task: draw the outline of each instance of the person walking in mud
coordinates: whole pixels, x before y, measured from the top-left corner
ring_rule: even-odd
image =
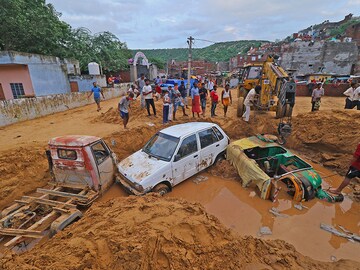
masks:
[[[168,122],[169,110],[169,106],[171,102],[168,92],[168,90],[164,90],[163,103],[163,124],[169,123]]]
[[[102,96],[104,100],[105,98],[102,89],[99,87],[98,87],[96,82],[93,82],[93,88],[91,90],[90,94],[88,96],[89,99],[93,93],[94,95],[94,100],[97,105],[97,111],[99,112],[101,109],[100,103],[101,99],[101,95]]]
[[[232,98],[230,90],[230,85],[226,83],[225,88],[222,92],[221,96],[221,100],[224,107],[224,116],[225,118],[228,110],[228,107],[231,103],[232,105]]]
[[[338,188],[334,189],[329,189],[328,192],[337,195],[341,194],[342,190],[347,186],[348,186],[353,178],[358,177],[359,179],[360,175],[360,143],[359,143],[355,152],[353,156],[353,160],[351,161],[350,166],[343,181],[339,186]]]
[[[352,82],[350,86],[350,87],[342,94],[346,96],[345,105],[345,109],[352,109],[357,105],[355,100],[355,103],[354,100],[354,94],[356,89],[356,85],[358,85],[354,82]]]
[[[321,102],[321,97],[324,96],[324,90],[321,83],[318,83],[317,86],[318,87],[314,89],[312,93],[312,97],[311,104],[312,102],[312,107],[311,112],[319,110]]]
[[[133,99],[134,97],[134,93],[132,92],[130,92],[127,96],[123,96],[120,100],[120,101],[118,105],[118,111],[119,109],[120,117],[123,119],[123,123],[124,129],[127,129],[127,125],[129,120],[129,115],[130,103]]]

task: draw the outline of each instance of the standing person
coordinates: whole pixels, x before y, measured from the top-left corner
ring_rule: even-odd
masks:
[[[156,118],[156,110],[153,97],[153,91],[151,86],[150,83],[149,79],[145,79],[145,86],[143,87],[142,94],[144,96],[145,104],[146,102],[146,107],[148,114],[148,116],[151,116],[150,110],[150,106],[152,107],[153,113]]]
[[[93,82],[93,88],[91,90],[90,94],[88,96],[89,99],[91,95],[94,94],[94,100],[97,105],[97,111],[100,111],[101,109],[100,104],[101,98],[100,94],[102,95],[103,99],[105,99],[102,89],[99,87],[98,87],[96,82]]]
[[[226,117],[227,112],[229,104],[232,104],[232,98],[230,90],[230,85],[226,83],[225,88],[222,92],[221,96],[221,100],[224,107],[224,117]]]
[[[356,177],[360,177],[360,143],[359,143],[353,157],[353,159],[351,163],[347,173],[343,181],[337,189],[329,189],[328,191],[331,193],[336,194],[340,194],[343,189],[347,186],[348,186],[351,180],[352,179]]]
[[[207,91],[205,87],[205,83],[203,83],[202,82],[201,87],[199,90],[200,100],[202,112],[202,115],[205,116],[206,105],[207,95],[208,95]]]
[[[173,110],[174,106],[175,94],[173,89],[172,86],[169,85],[168,88],[168,93],[170,100],[169,108],[168,121],[172,121],[173,119]]]
[[[209,78],[208,85],[209,86],[207,86],[210,93],[211,93],[211,92],[214,88],[214,84],[212,80],[210,79]]]
[[[157,85],[161,84],[161,80],[159,76],[157,76],[157,78],[155,80],[155,84],[159,84]]]
[[[176,112],[179,106],[182,107],[183,115],[184,116],[188,116],[185,111],[185,106],[182,99],[180,91],[178,90],[177,83],[175,83],[173,94],[175,98],[174,97],[173,110],[173,120],[176,121]]]
[[[250,114],[251,108],[249,107],[255,103],[255,99],[256,95],[259,95],[261,90],[261,86],[257,85],[256,87],[251,89],[247,95],[244,101],[244,104],[246,109],[242,117],[245,118],[245,122],[249,122],[250,116]]]
[[[129,95],[129,93],[133,93],[134,95],[134,99],[135,99],[139,96],[139,92],[136,88],[134,84],[132,84],[127,92]]]
[[[345,109],[352,109],[357,105],[355,104],[354,103],[354,93],[356,89],[356,83],[352,82],[350,86],[343,94],[346,96],[347,96],[345,102]]]
[[[218,116],[215,113],[216,108],[219,98],[218,94],[217,93],[217,87],[215,86],[213,86],[213,89],[210,94],[211,100],[211,117]]]
[[[187,109],[188,107],[187,92],[184,82],[185,81],[181,81],[179,88],[179,90],[181,94],[181,96],[183,100],[183,102]]]
[[[145,85],[145,81],[146,79],[144,74],[142,72],[140,78],[137,79],[136,83],[138,87],[140,95],[141,108],[144,108],[145,106],[145,99],[143,95],[142,94],[143,89]]]
[[[319,110],[321,101],[321,97],[324,96],[324,89],[322,87],[321,83],[318,83],[317,86],[318,87],[314,89],[312,93],[312,107],[311,111],[314,111]]]
[[[170,102],[170,98],[168,94],[168,90],[164,90],[163,103],[163,124],[164,124],[168,123],[169,107],[171,100]]]
[[[197,82],[195,82],[194,81],[193,86],[191,89],[192,106],[192,110],[193,118],[196,112],[198,116],[199,117],[201,116],[199,115],[201,111],[200,104],[200,99],[199,90],[197,86]]]
[[[127,125],[129,120],[129,112],[131,99],[132,101],[134,97],[134,93],[132,92],[130,92],[127,96],[123,96],[120,100],[118,106],[118,110],[120,114],[120,116],[123,120],[124,129],[127,129]]]

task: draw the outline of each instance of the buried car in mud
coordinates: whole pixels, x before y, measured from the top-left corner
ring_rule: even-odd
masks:
[[[118,165],[118,169],[120,176],[118,180],[125,189],[131,193],[137,195],[141,195],[151,191],[164,194],[170,191],[172,187],[210,166],[218,159],[224,156],[230,140],[223,130],[217,124],[202,122],[193,122],[172,126],[164,129],[157,133],[147,142],[143,148],[120,162]]]
[[[307,201],[316,197],[330,202],[343,201],[342,195],[336,196],[331,195],[321,189],[322,180],[318,173],[314,170],[312,166],[305,161],[266,136],[258,135],[239,140],[231,143],[227,149],[227,158],[230,162],[237,170],[239,175],[242,179],[242,185],[245,187],[252,183],[256,185],[259,190],[261,198],[275,200],[278,192],[280,183],[284,183],[287,188],[287,193],[292,197],[294,201]]]

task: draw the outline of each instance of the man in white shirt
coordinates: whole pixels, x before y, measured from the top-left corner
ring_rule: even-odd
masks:
[[[142,90],[142,94],[144,97],[146,105],[147,113],[148,111],[148,116],[151,116],[150,110],[150,106],[151,106],[155,117],[156,115],[156,111],[153,96],[153,91],[151,85],[148,83],[150,83],[149,79],[145,79],[145,85]]]
[[[356,87],[356,83],[352,82],[350,88],[347,89],[343,94],[347,97],[345,101],[345,109],[353,109],[357,104],[358,103],[356,99],[355,98],[355,103],[354,100],[354,94],[357,89]]]
[[[256,95],[259,95],[261,90],[261,86],[257,85],[256,87],[251,89],[247,95],[245,99],[244,104],[246,109],[242,117],[246,119],[244,120],[247,122],[249,122],[250,114],[250,106],[254,104]]]
[[[312,93],[312,107],[311,111],[314,111],[319,110],[321,97],[324,96],[324,90],[321,83],[318,83],[317,86],[318,87],[314,89]]]
[[[355,101],[353,101],[357,107],[357,110],[360,110],[360,86],[358,87],[354,90],[353,100]]]

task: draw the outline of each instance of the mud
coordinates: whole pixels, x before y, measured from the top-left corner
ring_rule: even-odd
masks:
[[[222,225],[215,217],[207,213],[201,205],[188,202],[180,199],[164,198],[153,196],[136,197],[132,196],[95,204],[83,219],[69,227],[44,244],[21,256],[15,256],[9,255],[0,261],[4,269],[154,269],[356,269],[360,267],[359,263],[343,260],[333,263],[323,263],[313,260],[298,253],[293,246],[279,240],[267,240],[236,236]]]
[[[330,235],[326,232],[319,232],[320,221],[331,224],[341,224],[347,229],[359,232],[359,203],[354,203],[351,198],[356,199],[359,193],[359,185],[353,184],[353,189],[346,189],[347,196],[344,203],[333,205],[318,201],[309,202],[310,209],[299,214],[286,197],[282,198],[277,207],[291,216],[286,221],[275,219],[268,212],[269,202],[259,201],[251,189],[244,190],[240,185],[235,171],[225,162],[221,162],[207,171],[213,176],[221,177],[202,182],[197,185],[190,180],[175,188],[169,196],[182,197],[202,204],[208,212],[212,213],[229,228],[241,235],[245,234],[255,236],[262,225],[269,226],[273,231],[273,235],[265,238],[274,239],[282,239],[293,244],[302,253],[323,261],[329,261],[330,256],[336,256],[337,260],[344,258],[356,259],[355,252],[360,253],[357,246],[353,247],[346,241]],[[130,112],[129,130],[123,130],[117,111],[117,100],[109,100],[102,103],[103,108],[100,113],[96,113],[96,106],[92,105],[2,128],[0,140],[0,209],[27,193],[45,185],[49,178],[44,150],[49,139],[56,136],[75,134],[93,135],[105,138],[106,142],[115,152],[120,160],[140,149],[153,134],[164,127],[161,123],[161,102],[156,102],[159,118],[146,116],[146,111],[140,109],[139,104],[135,103]],[[321,164],[342,174],[346,173],[346,167],[355,149],[353,145],[359,137],[359,112],[338,110],[343,107],[343,98],[324,98],[320,112],[309,113],[311,105],[308,98],[298,97],[293,124],[294,131],[288,145],[293,150],[319,164],[316,169],[322,170]],[[85,235],[71,242],[75,248],[67,250],[63,245],[69,240],[77,237],[71,232],[79,226],[97,227],[95,220],[115,230],[115,225],[100,222],[102,211],[111,211],[105,206],[101,207],[95,206],[89,211],[99,219],[86,218],[77,223],[54,240],[50,240],[46,245],[47,249],[55,249],[60,246],[53,258],[43,252],[37,257],[35,251],[27,257],[15,257],[8,262],[7,268],[22,263],[27,266],[44,264],[49,269],[66,267],[73,258],[77,263],[81,254],[86,257],[84,269],[94,263],[94,268],[101,268],[103,253],[96,254],[98,242],[85,242],[84,247],[80,244]],[[171,124],[176,124],[189,121],[212,121],[220,125],[232,140],[260,133],[275,133],[278,122],[274,117],[274,113],[252,113],[250,125],[236,118],[236,101],[230,106],[228,117],[202,118],[183,117],[178,114],[178,120]],[[126,196],[122,190],[115,186],[101,199],[104,205],[109,204],[112,198]],[[238,244],[244,251],[247,244],[250,248],[250,256],[258,245],[265,245],[263,241],[251,237]],[[335,173],[326,171],[321,175],[325,178],[326,186],[337,186],[342,178],[327,177]],[[252,258],[247,266],[251,269],[267,269],[263,261]],[[96,235],[100,235],[107,241],[118,238],[110,232],[108,236],[102,226],[102,231],[93,230]],[[153,215],[157,225],[153,228],[145,228],[145,224],[138,224],[144,232],[141,237],[146,236],[146,232],[162,226],[161,222]],[[148,266],[156,248],[148,249],[148,257],[139,256],[144,259],[144,270]],[[291,246],[282,242],[276,247],[275,255],[286,251]],[[127,231],[125,226],[118,228],[123,241],[133,238],[125,234],[121,230]],[[126,205],[131,209],[131,202],[138,206],[138,202],[129,200]],[[135,249],[144,247],[136,241]],[[112,217],[111,221],[122,222],[129,222],[120,220]],[[231,250],[232,259],[239,255]],[[221,115],[222,107],[218,106],[217,114]],[[323,267],[315,263],[313,267],[303,266],[309,268]],[[112,258],[117,263],[119,253]],[[287,260],[292,261],[293,256],[302,256],[297,253]],[[214,253],[203,253],[210,257]],[[180,203],[186,210],[187,204]],[[238,269],[238,265],[234,264],[233,269]],[[302,268],[296,265],[291,269]],[[275,270],[281,268],[274,264]],[[347,269],[344,264],[340,269]],[[349,269],[356,269],[353,264]],[[115,206],[121,204],[114,201]],[[255,255],[263,255],[262,251]],[[198,262],[206,263],[205,259]],[[81,261],[77,266],[83,265]],[[165,208],[160,208],[167,213]],[[246,203],[251,199],[252,203]]]
[[[355,233],[359,233],[360,218],[358,214],[360,210],[360,204],[352,201],[347,195],[342,204],[333,204],[315,199],[311,201],[302,203],[306,208],[300,211],[294,207],[296,202],[291,201],[284,186],[279,195],[277,203],[260,199],[256,193],[254,187],[243,188],[239,180],[224,179],[208,173],[200,173],[201,177],[208,179],[197,184],[192,181],[195,177],[183,182],[166,196],[186,199],[192,202],[199,202],[205,207],[206,211],[214,215],[224,224],[241,235],[247,235],[258,237],[260,228],[265,226],[271,229],[273,235],[262,238],[285,240],[295,246],[296,250],[305,255],[321,261],[330,261],[332,256],[360,261],[360,244],[350,242],[339,237],[334,236],[320,229],[321,222],[333,225],[340,225]],[[326,189],[330,184],[335,185],[340,184],[342,177],[334,176],[332,172],[319,166],[318,172],[328,180],[323,184]],[[269,212],[273,206],[283,214],[288,215],[288,218],[276,217]],[[217,170],[215,166],[212,170]]]

